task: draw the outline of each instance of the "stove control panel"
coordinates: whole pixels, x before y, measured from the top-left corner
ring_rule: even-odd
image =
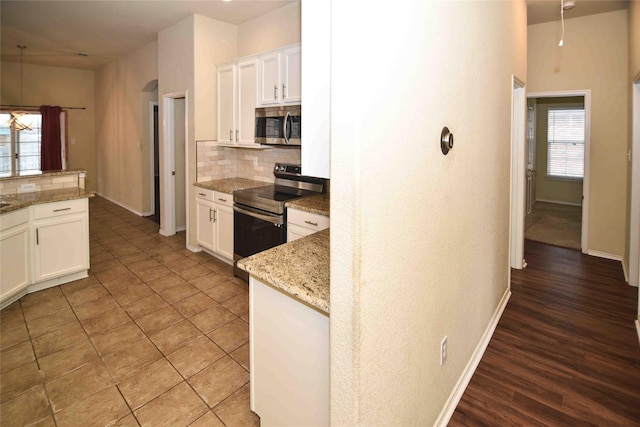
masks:
[[[301,168],[301,166],[299,165],[292,164],[276,163],[274,167],[274,174],[282,173],[292,175],[298,175],[298,176],[302,175]]]

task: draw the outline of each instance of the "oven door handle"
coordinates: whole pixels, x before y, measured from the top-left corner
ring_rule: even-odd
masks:
[[[281,215],[272,215],[274,216],[262,214],[245,208],[241,208],[235,205],[233,207],[233,211],[243,214],[262,220],[269,222],[275,225],[283,225],[283,220]]]

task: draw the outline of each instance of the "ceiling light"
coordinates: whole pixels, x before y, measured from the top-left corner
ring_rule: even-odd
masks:
[[[33,118],[28,111],[19,110],[11,112],[11,118],[9,124],[14,126],[17,131],[28,130],[32,130],[32,126]],[[16,45],[20,50],[20,105],[23,106],[23,56],[24,50],[27,47],[23,45]]]

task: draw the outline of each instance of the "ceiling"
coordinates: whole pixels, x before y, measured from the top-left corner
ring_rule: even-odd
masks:
[[[628,0],[573,0],[576,4],[574,8],[564,12],[564,18],[566,19],[608,12],[628,8]],[[561,0],[527,0],[527,15],[528,25],[560,20],[560,14]]]
[[[112,0],[78,1],[43,0],[39,1],[15,0],[0,0],[0,15],[1,61],[20,62],[20,50],[17,45],[25,45],[24,62],[52,66],[85,69],[97,69],[116,58],[133,51],[157,39],[158,32],[193,14],[198,14],[236,25],[295,2],[295,0],[238,0],[228,1],[216,0],[194,1],[144,0],[124,1]],[[565,19],[623,9],[628,6],[628,0],[575,0],[576,7],[565,12]],[[560,13],[560,0],[527,0],[528,25],[558,20]]]
[[[92,1],[59,1],[55,0],[35,1],[0,0],[0,13],[1,61],[20,62],[20,50],[17,45],[25,45],[24,63],[29,63],[81,69],[97,69],[116,58],[133,51],[156,40],[158,32],[193,14],[198,14],[236,25],[295,2],[294,0],[240,0],[226,1],[218,0],[196,1],[139,0],[133,1],[104,0]]]

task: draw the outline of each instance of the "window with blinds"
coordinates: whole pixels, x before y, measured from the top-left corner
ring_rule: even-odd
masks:
[[[554,178],[575,179],[579,180],[583,178],[584,174],[584,153],[585,131],[585,112],[583,108],[550,108],[548,111],[548,139],[547,176]]]

